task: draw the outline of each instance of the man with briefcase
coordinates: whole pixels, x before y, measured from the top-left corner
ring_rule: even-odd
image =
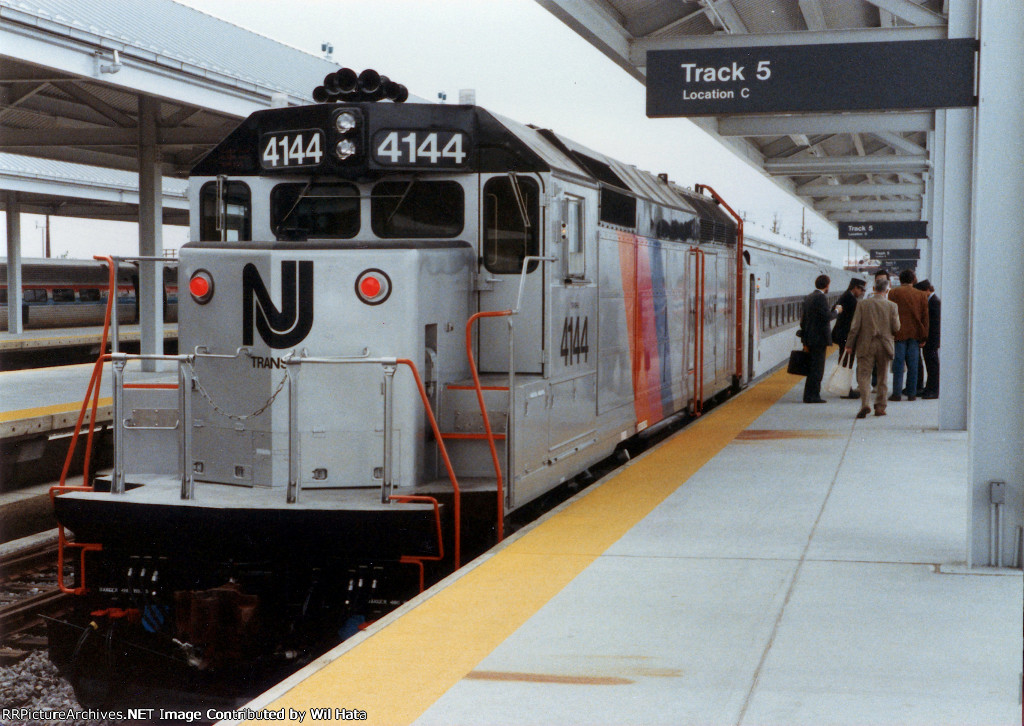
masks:
[[[826,351],[830,343],[830,323],[843,309],[837,305],[835,309],[830,311],[827,298],[830,282],[829,275],[821,274],[815,279],[815,290],[806,297],[804,301],[800,327],[797,334],[810,358],[803,396],[803,403],[826,403],[820,394],[821,384],[825,367]]]

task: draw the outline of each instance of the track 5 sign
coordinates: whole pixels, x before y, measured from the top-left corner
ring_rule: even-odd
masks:
[[[905,41],[649,51],[647,55],[647,116],[654,117],[720,115],[771,112],[805,112],[936,108],[974,106],[974,79],[976,40],[972,39]]]

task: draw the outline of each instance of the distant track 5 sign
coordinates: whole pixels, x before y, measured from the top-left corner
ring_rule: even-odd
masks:
[[[976,41],[972,39],[935,40],[649,51],[647,55],[647,113],[648,117],[722,115],[770,112],[804,112],[937,108],[975,105],[974,80]]]

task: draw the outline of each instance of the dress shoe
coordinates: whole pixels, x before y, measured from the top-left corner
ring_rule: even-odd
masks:
[[[853,391],[850,392],[850,393],[842,397],[845,399],[851,399],[851,400],[860,398],[860,396],[859,392]]]
[[[884,408],[877,406],[875,408],[874,415],[877,416],[885,416],[886,414],[885,408]]]
[[[936,393],[926,393],[921,396],[921,397],[926,400],[931,400],[938,399],[939,395]]]
[[[912,395],[908,395],[907,400],[908,401],[915,401],[917,397]]]
[[[871,409],[867,406],[863,406],[859,411],[856,416],[857,419],[861,419],[865,418],[870,413]]]
[[[893,393],[895,394],[890,395],[888,399],[890,401],[898,402],[902,400],[901,395],[897,393]]]
[[[804,400],[804,403],[827,403],[826,399],[818,398],[814,399],[810,399]]]

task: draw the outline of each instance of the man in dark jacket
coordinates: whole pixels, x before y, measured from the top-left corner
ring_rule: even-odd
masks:
[[[830,285],[830,278],[823,274],[815,279],[815,290],[804,299],[800,328],[797,333],[803,343],[804,350],[810,353],[810,368],[806,379],[803,399],[804,403],[825,403],[820,394],[821,381],[824,373],[826,350],[830,341],[830,321],[843,311],[838,305],[831,313],[826,296]]]
[[[939,395],[940,371],[939,349],[940,347],[941,301],[935,293],[934,288],[928,280],[923,280],[914,285],[915,287],[928,293],[928,314],[929,320],[928,335],[922,350],[924,362],[927,373],[927,381],[923,388],[923,399],[937,399]]]
[[[840,359],[843,355],[852,320],[859,300],[866,292],[866,280],[858,278],[852,278],[847,289],[840,297],[837,304],[837,309],[841,310],[837,318],[831,335],[832,341],[838,345]],[[858,398],[859,395],[851,391],[846,398]]]

